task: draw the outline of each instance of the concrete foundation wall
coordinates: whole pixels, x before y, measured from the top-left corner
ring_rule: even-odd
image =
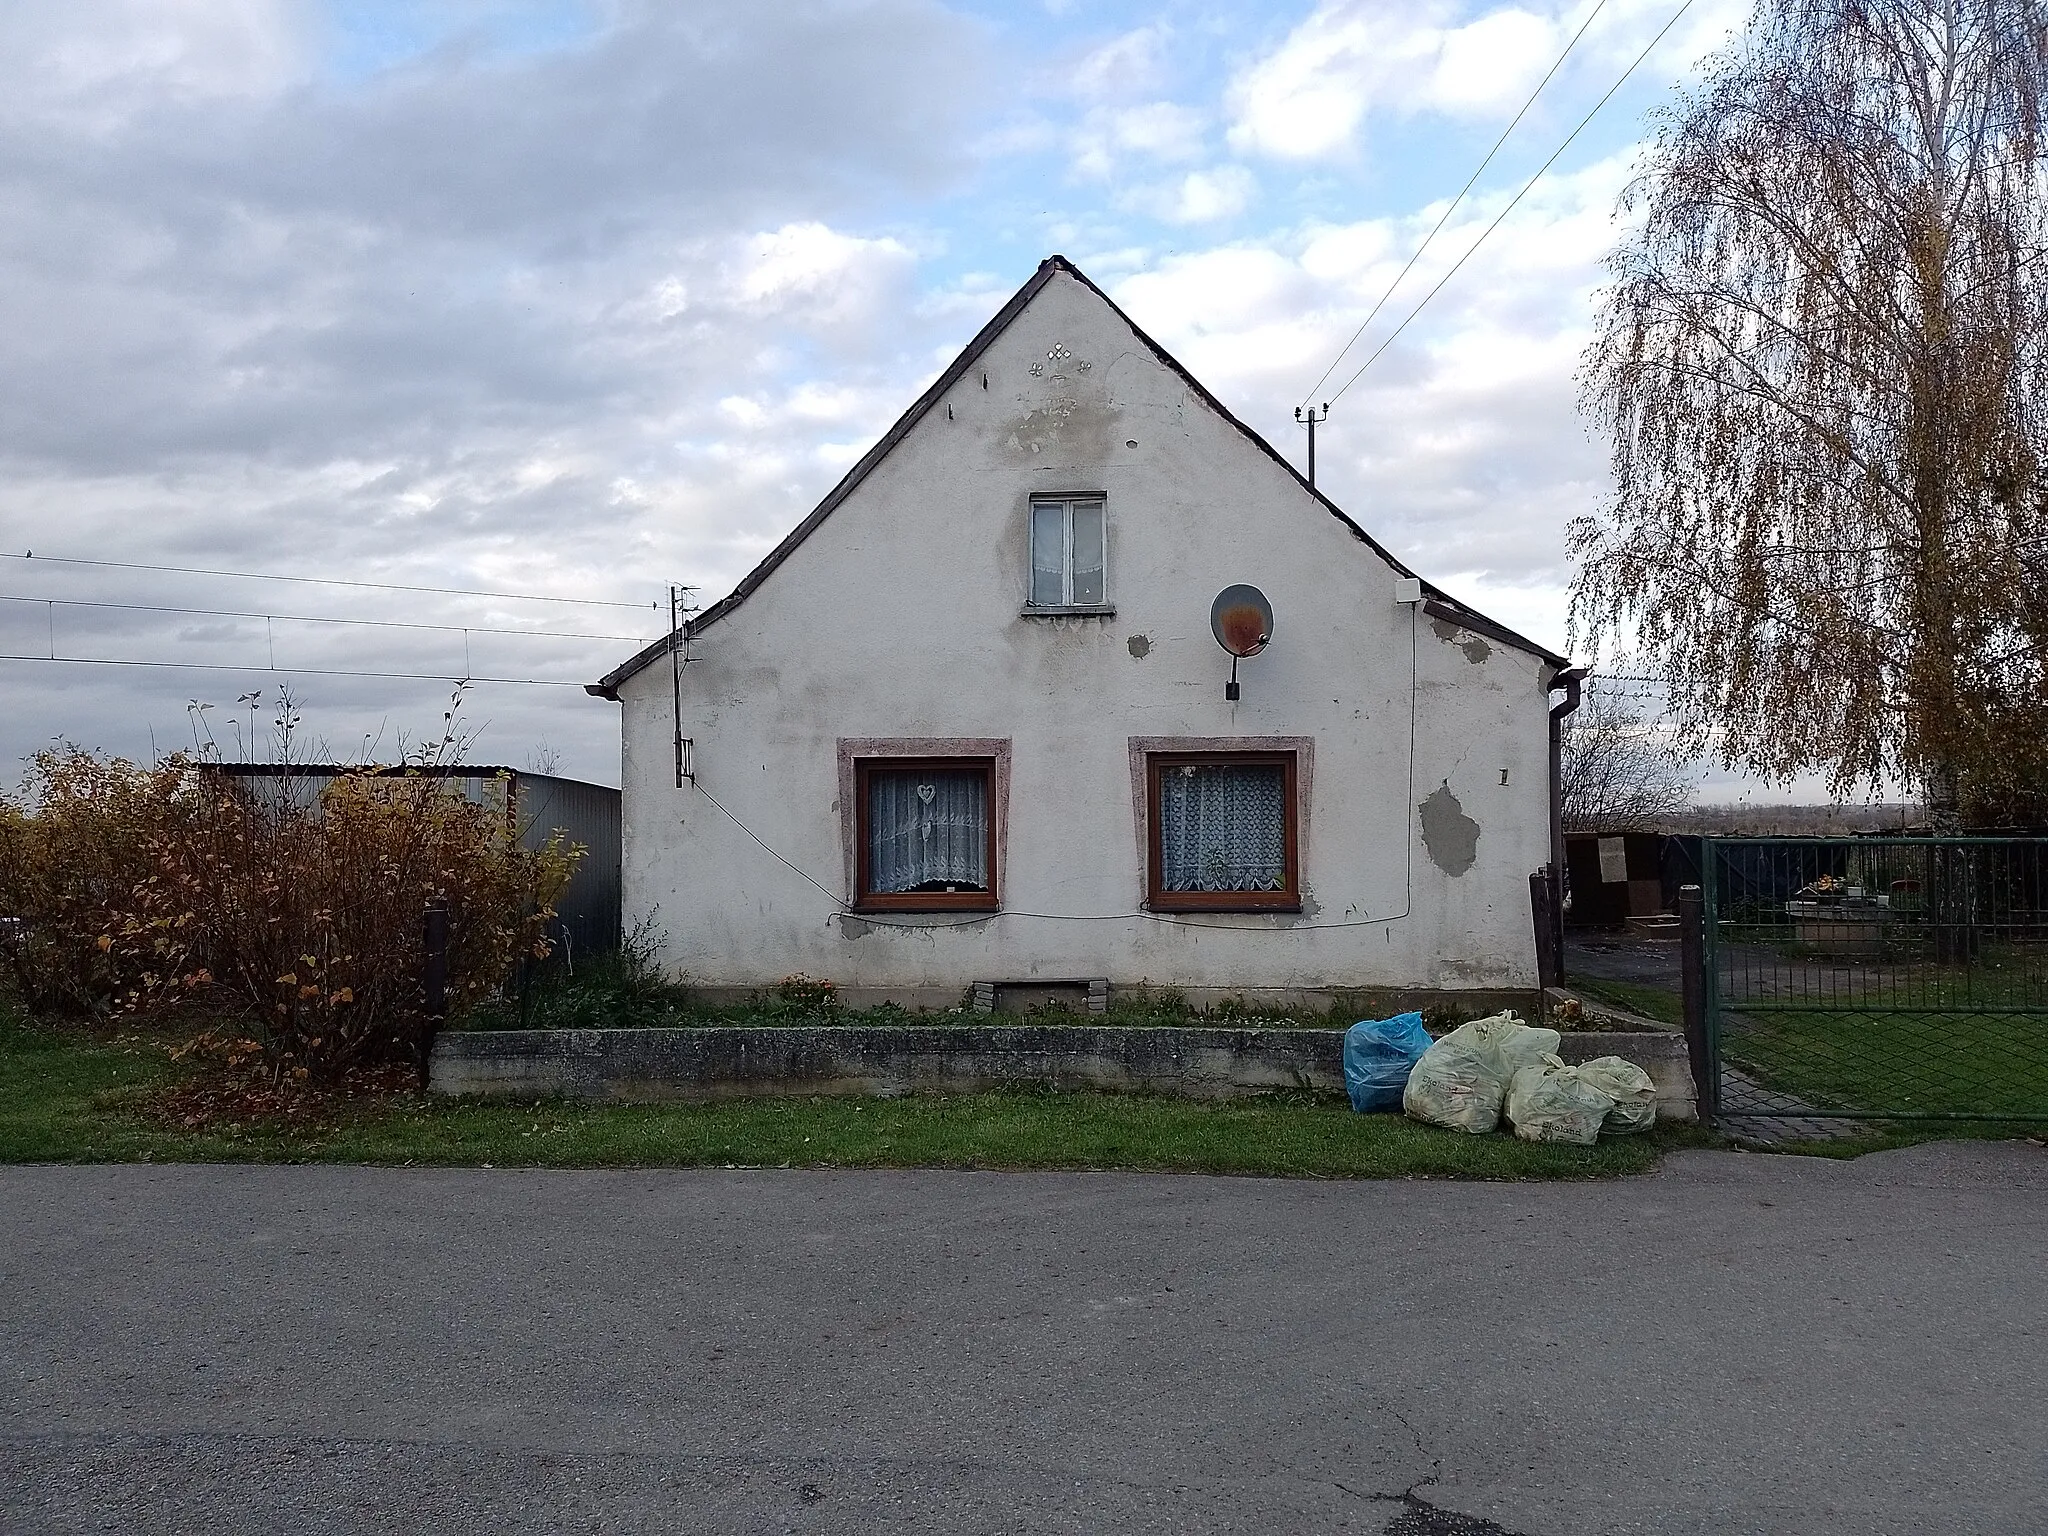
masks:
[[[1342,1093],[1342,1032],[1330,1030],[963,1025],[957,1026],[552,1030],[443,1033],[431,1049],[429,1082],[433,1093],[526,1099],[552,1097],[624,1101],[721,1099],[768,1096],[891,1096],[919,1092],[970,1092],[1023,1084],[1220,1100],[1293,1088]],[[1696,1101],[1681,1035],[1566,1034],[1560,1054],[1574,1062],[1612,1054],[1638,1062],[1658,1085],[1660,1118],[1695,1119]]]

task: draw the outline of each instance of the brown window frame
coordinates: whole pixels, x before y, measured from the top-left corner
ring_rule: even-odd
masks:
[[[1275,751],[1155,752],[1146,753],[1147,816],[1147,908],[1163,912],[1300,912],[1298,757],[1292,749]],[[1161,777],[1166,770],[1186,766],[1280,766],[1283,771],[1284,847],[1285,886],[1282,890],[1263,892],[1166,891],[1163,886],[1163,832],[1161,814]]]
[[[854,761],[854,846],[856,881],[854,911],[940,912],[1000,910],[998,843],[997,758],[990,756],[855,757]],[[987,891],[874,893],[870,890],[869,781],[875,772],[978,769],[984,773],[987,847],[986,860],[990,883]]]

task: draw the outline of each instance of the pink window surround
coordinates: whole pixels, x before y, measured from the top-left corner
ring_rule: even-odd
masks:
[[[1151,754],[1289,752],[1295,756],[1295,790],[1296,855],[1300,882],[1305,890],[1308,865],[1314,738],[1302,736],[1128,737],[1129,763],[1137,858],[1136,901],[1141,908],[1149,908],[1149,874],[1151,867],[1148,758]]]
[[[859,814],[856,799],[856,761],[874,758],[987,758],[993,760],[993,801],[989,812],[994,819],[996,868],[993,873],[997,893],[1006,893],[1007,814],[1011,767],[1011,740],[1007,738],[840,738],[837,742],[838,803],[842,835],[844,899],[849,908],[858,899],[857,874]],[[994,914],[967,912],[959,916],[988,916]]]

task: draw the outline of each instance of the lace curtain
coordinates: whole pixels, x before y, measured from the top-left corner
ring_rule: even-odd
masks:
[[[1162,889],[1169,891],[1272,891],[1285,889],[1285,774],[1279,764],[1170,765],[1161,770],[1159,804]]]
[[[953,886],[965,891],[989,889],[987,775],[982,769],[876,770],[868,779],[868,869],[870,893],[879,895]]]

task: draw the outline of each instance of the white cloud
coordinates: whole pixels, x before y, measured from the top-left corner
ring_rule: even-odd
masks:
[[[1427,0],[1398,11],[1377,0],[1325,0],[1271,50],[1240,68],[1226,93],[1231,119],[1228,142],[1239,151],[1301,162],[1352,151],[1373,113],[1405,120],[1425,113],[1466,120],[1501,120],[1520,107],[1588,17],[1595,0],[1567,0],[1557,8],[1511,4],[1469,9],[1455,0]],[[1673,15],[1667,0],[1610,0],[1576,46],[1572,60],[1544,98],[1590,104],[1640,53]],[[1750,0],[1703,0],[1643,64],[1641,79],[1670,76],[1719,46],[1749,16]]]
[[[1325,156],[1351,145],[1367,113],[1382,107],[1404,115],[1422,112],[1485,116],[1513,109],[1548,67],[1564,36],[1560,22],[1511,5],[1457,25],[1442,0],[1396,14],[1372,0],[1327,0],[1270,53],[1239,73],[1230,88],[1232,146],[1287,160]]]
[[[803,222],[756,234],[747,244],[743,262],[734,279],[740,301],[761,311],[784,312],[799,310],[817,320],[848,320],[864,317],[874,311],[879,291],[906,274],[915,262],[910,250],[892,237],[868,238],[843,233],[817,222]]]
[[[718,401],[717,407],[721,415],[742,429],[755,430],[766,424],[769,418],[767,410],[756,400],[740,396],[729,396]]]
[[[18,5],[0,10],[0,98],[91,132],[109,132],[136,113],[159,107],[267,97],[306,78],[310,67],[308,30],[303,9],[282,0],[72,0],[61,6]]]
[[[1091,110],[1073,136],[1075,167],[1084,175],[1107,179],[1132,157],[1158,161],[1186,161],[1198,158],[1203,152],[1206,120],[1202,112],[1168,101],[1155,101],[1135,107]]]
[[[1189,173],[1180,184],[1177,197],[1166,216],[1175,223],[1203,223],[1236,216],[1247,207],[1256,191],[1256,184],[1249,171],[1240,166],[1226,165],[1210,171]]]
[[[1494,116],[1518,106],[1551,63],[1567,35],[1560,24],[1515,7],[1490,13],[1465,26],[1444,31],[1439,41],[1435,65],[1426,86],[1416,93],[1415,103],[1454,113]]]
[[[1119,204],[1168,223],[1179,225],[1199,225],[1236,217],[1248,207],[1257,193],[1257,183],[1249,171],[1238,165],[1224,165],[1206,171],[1192,172],[1171,181],[1128,188],[1119,194]]]
[[[1089,52],[1061,73],[1057,81],[1073,94],[1086,99],[1127,99],[1154,91],[1164,77],[1164,49],[1170,35],[1166,25],[1156,23],[1128,31]]]

